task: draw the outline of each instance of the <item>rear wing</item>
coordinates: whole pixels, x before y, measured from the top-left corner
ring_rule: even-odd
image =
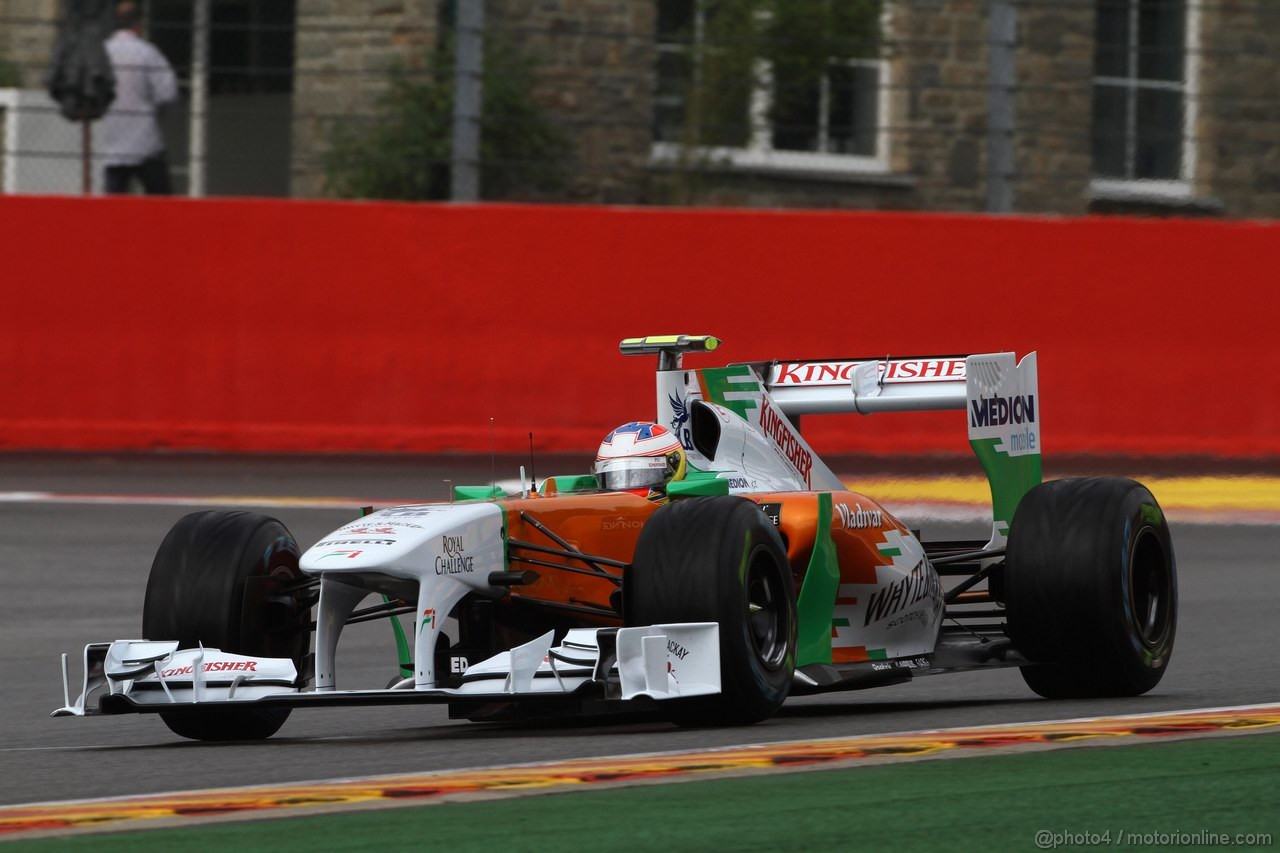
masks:
[[[960,355],[921,358],[867,359],[832,361],[781,361],[752,365],[775,401],[789,415],[853,412],[864,414],[894,411],[915,411],[965,408],[966,397],[967,356]]]
[[[1018,361],[1012,352],[979,354],[875,359],[780,361],[752,364],[769,395],[788,417],[811,414],[909,412],[939,410],[964,410],[970,444],[988,476],[993,500],[993,546],[1002,545],[1019,500],[1042,476],[1037,357],[1033,351]]]
[[[796,426],[800,415],[955,410],[965,412],[970,444],[986,473],[992,493],[993,525],[991,547],[1002,547],[1015,510],[1023,495],[1042,480],[1037,355],[1031,352],[1018,361],[1012,352],[983,354],[826,360],[783,360],[739,364],[696,371],[705,398],[713,385],[720,389],[711,395],[750,421],[775,408],[776,434],[785,435],[788,448],[800,448],[815,464],[804,467],[804,479],[812,488],[820,482],[839,483],[839,479],[817,460]],[[683,426],[688,418],[687,384],[691,374],[682,370],[682,355],[687,352],[709,352],[719,348],[720,340],[711,336],[668,335],[625,339],[620,347],[623,354],[658,354],[657,417],[660,423],[669,423],[689,449]],[[814,480],[813,470],[824,475]]]

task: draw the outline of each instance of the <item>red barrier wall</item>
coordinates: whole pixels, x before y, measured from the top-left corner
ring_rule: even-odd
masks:
[[[530,429],[543,449],[590,450],[611,425],[653,413],[652,359],[622,359],[615,346],[621,337],[679,332],[717,334],[726,344],[714,357],[689,357],[690,365],[770,358],[1039,350],[1045,451],[1150,454],[1280,455],[1280,405],[1273,365],[1280,224],[835,213],[132,199],[69,199],[0,197],[0,448],[210,448],[244,450],[488,450],[491,416],[499,450],[522,450]],[[807,419],[805,431],[826,452],[964,452],[966,426],[960,413]]]

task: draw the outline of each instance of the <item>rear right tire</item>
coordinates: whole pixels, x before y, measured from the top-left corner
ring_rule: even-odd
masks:
[[[1149,489],[1134,481],[1115,477],[1050,481],[1033,488],[1021,500],[1009,530],[1004,579],[1009,635],[1018,651],[1038,665],[1022,667],[1023,680],[1038,694],[1047,698],[1120,697],[1144,694],[1160,682],[1171,658],[1177,622],[1177,586],[1174,554],[1167,520]]]

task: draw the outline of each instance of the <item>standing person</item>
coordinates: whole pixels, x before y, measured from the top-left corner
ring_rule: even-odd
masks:
[[[160,51],[142,37],[144,19],[139,3],[129,0],[117,4],[115,11],[117,29],[105,43],[116,79],[116,98],[100,124],[105,166],[106,193],[127,193],[135,176],[147,194],[171,194],[171,185],[163,138],[157,119],[157,108],[177,99],[177,82],[173,69]]]

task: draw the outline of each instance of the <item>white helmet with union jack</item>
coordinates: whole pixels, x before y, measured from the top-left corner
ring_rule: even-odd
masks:
[[[632,422],[618,427],[606,435],[599,448],[593,470],[601,489],[618,491],[650,488],[683,478],[686,471],[686,459],[684,451],[676,435],[660,424],[649,422]]]

